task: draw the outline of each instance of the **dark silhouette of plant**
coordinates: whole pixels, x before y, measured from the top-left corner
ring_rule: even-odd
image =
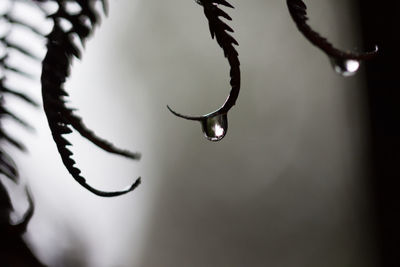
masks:
[[[362,60],[367,60],[373,58],[378,52],[378,48],[376,45],[374,51],[361,53],[343,51],[336,48],[325,38],[311,28],[307,23],[308,19],[306,9],[307,11],[307,7],[302,0],[286,0],[289,12],[295,23],[300,32],[314,45],[319,48],[329,56],[334,67],[335,71],[344,76],[348,76],[352,75],[356,73],[359,67],[359,62]]]
[[[34,106],[38,106],[34,101],[24,94],[15,90],[12,85],[7,83],[7,73],[13,73],[30,78],[33,77],[18,67],[9,64],[10,51],[17,52],[38,61],[42,60],[19,44],[12,42],[9,38],[13,26],[17,25],[28,29],[36,34],[47,38],[47,52],[42,64],[42,74],[41,79],[44,108],[53,137],[66,168],[81,185],[96,195],[108,197],[120,195],[131,191],[140,184],[140,178],[127,190],[112,192],[106,192],[95,189],[88,185],[80,174],[80,170],[74,166],[75,162],[71,157],[73,153],[66,147],[71,144],[62,136],[69,133],[74,129],[97,146],[108,152],[134,159],[140,159],[140,154],[116,148],[109,142],[100,138],[84,125],[81,119],[73,113],[73,110],[65,106],[65,97],[68,96],[63,86],[69,74],[71,62],[74,57],[80,58],[81,52],[75,38],[79,39],[82,45],[100,20],[100,16],[94,7],[97,2],[101,2],[105,12],[107,5],[106,1],[94,0],[79,0],[75,1],[63,0],[53,0],[45,1],[41,0],[21,1],[27,4],[35,4],[53,23],[53,30],[46,36],[32,26],[20,20],[12,15],[13,5],[18,0],[10,0],[10,7],[1,17],[3,22],[9,27],[9,31],[0,38],[0,44],[3,52],[0,56],[0,69],[2,73],[0,80],[0,140],[4,143],[8,143],[25,152],[25,146],[19,141],[13,138],[4,128],[2,122],[4,117],[8,117],[26,127],[31,128],[28,124],[7,109],[4,104],[4,96],[13,95]],[[11,201],[4,185],[0,181],[0,231],[1,235],[0,248],[0,254],[2,262],[9,266],[43,266],[34,256],[23,240],[22,235],[25,231],[28,223],[33,214],[33,202],[27,190],[30,207],[21,222],[14,225],[10,223],[10,214],[12,210]],[[18,172],[15,164],[6,151],[1,146],[0,151],[0,173],[9,178],[14,182],[18,182]],[[58,7],[55,13],[47,14],[44,5],[48,2],[56,3]],[[78,7],[78,11],[71,10],[71,4]],[[66,28],[66,22],[70,27]]]
[[[10,215],[13,210],[10,198],[4,185],[0,182],[0,234],[1,238],[0,243],[0,261],[2,266],[43,266],[40,262],[34,255],[24,241],[22,237],[26,230],[28,224],[33,215],[34,209],[33,202],[29,192],[26,190],[29,202],[29,206],[28,210],[19,223],[14,224],[10,223]]]
[[[7,74],[12,73],[28,77],[32,77],[18,67],[10,64],[8,60],[11,51],[17,52],[35,60],[42,60],[21,45],[13,42],[8,38],[13,26],[17,25],[28,29],[34,33],[47,38],[47,51],[42,63],[41,81],[43,105],[51,132],[61,158],[66,168],[75,180],[82,186],[91,192],[99,196],[108,197],[118,196],[133,191],[141,182],[140,176],[127,190],[111,192],[95,189],[87,183],[72,157],[73,153],[67,147],[72,145],[64,136],[75,131],[98,147],[108,152],[135,160],[140,159],[140,154],[118,148],[108,141],[99,137],[83,123],[82,119],[76,115],[73,109],[66,106],[66,100],[68,94],[64,87],[66,80],[69,76],[72,60],[81,58],[82,50],[87,39],[93,32],[100,20],[100,15],[95,5],[101,2],[104,13],[107,13],[107,0],[10,0],[10,10],[16,1],[33,4],[39,8],[47,18],[53,22],[52,30],[45,36],[37,29],[13,16],[11,12],[7,12],[0,17],[11,29],[5,35],[0,37],[0,47],[2,52],[0,56],[0,68],[2,75],[0,79],[0,142],[10,144],[23,152],[26,147],[19,141],[14,139],[4,128],[2,123],[4,118],[8,117],[25,127],[31,127],[27,123],[8,110],[4,104],[4,96],[12,95],[33,106],[39,106],[34,101],[24,94],[16,90],[12,85],[7,83]],[[235,31],[222,20],[231,20],[230,16],[218,6],[233,8],[231,4],[224,0],[196,0],[202,6],[209,25],[211,35],[222,49],[230,67],[230,81],[231,91],[225,102],[218,110],[202,116],[188,116],[177,113],[168,107],[171,112],[179,117],[200,122],[207,138],[212,141],[219,141],[226,135],[228,124],[227,114],[235,104],[239,94],[241,81],[239,57],[235,45],[239,44],[229,33]],[[20,253],[24,257],[1,257],[11,259],[7,264],[14,266],[24,266],[23,262],[18,262],[25,257],[30,266],[42,266],[22,240],[21,236],[25,231],[28,223],[33,214],[33,202],[27,190],[30,207],[19,224],[10,224],[11,201],[5,187],[0,180],[0,256],[7,254]],[[377,47],[373,52],[361,53],[345,52],[338,49],[312,29],[307,23],[306,5],[300,0],[287,0],[288,9],[299,30],[311,43],[324,51],[331,59],[339,72],[345,75],[354,74],[357,68],[351,71],[348,64],[371,58],[377,53]],[[14,182],[18,183],[18,173],[16,165],[2,146],[0,150],[0,173]],[[45,6],[49,1],[57,6],[56,12],[47,14]]]
[[[217,42],[224,52],[224,55],[228,60],[230,67],[230,80],[231,90],[229,95],[224,104],[218,110],[202,116],[187,116],[176,112],[167,106],[170,111],[175,115],[184,119],[198,121],[201,123],[204,134],[210,141],[220,141],[226,134],[228,126],[228,120],[227,116],[228,112],[235,104],[240,92],[240,64],[237,51],[233,45],[239,45],[238,43],[228,32],[234,32],[233,29],[220,19],[220,17],[229,20],[233,20],[230,16],[217,6],[221,5],[232,8],[234,7],[225,0],[200,0],[196,2],[203,6],[205,15],[209,23],[209,27],[212,39],[216,38]]]
[[[53,21],[54,25],[52,30],[47,37],[47,53],[43,61],[41,81],[42,85],[42,95],[44,108],[53,137],[64,164],[75,180],[85,188],[97,195],[105,197],[117,196],[134,190],[140,183],[140,177],[127,189],[122,191],[110,192],[102,191],[94,188],[87,184],[85,178],[80,175],[80,171],[75,165],[75,161],[70,157],[74,154],[66,147],[72,145],[62,136],[69,133],[74,129],[91,142],[105,151],[133,159],[140,159],[140,154],[116,148],[109,142],[95,135],[94,132],[87,128],[79,117],[75,115],[73,109],[66,107],[65,102],[68,94],[63,88],[67,77],[69,76],[71,62],[74,57],[81,58],[81,51],[78,47],[78,40],[84,45],[87,38],[93,31],[99,20],[99,15],[94,7],[96,0],[90,1],[76,1],[78,12],[72,13],[68,10],[70,1],[66,1],[58,0],[58,10],[49,16]],[[106,1],[102,0],[104,10],[106,13]]]
[[[18,44],[10,40],[9,37],[13,26],[18,25],[26,28],[37,34],[41,34],[35,28],[17,19],[12,16],[13,2],[10,2],[10,6],[2,16],[2,22],[10,28],[0,39],[1,54],[0,57],[0,68],[2,75],[0,79],[0,141],[2,146],[0,148],[0,173],[15,183],[19,182],[19,174],[16,165],[7,152],[4,150],[3,145],[6,143],[10,144],[20,150],[25,152],[25,146],[19,141],[15,139],[4,129],[3,122],[5,118],[9,118],[17,122],[25,128],[31,128],[30,125],[7,109],[5,105],[5,96],[12,95],[20,99],[29,104],[37,107],[39,105],[24,94],[16,90],[12,85],[7,83],[7,74],[12,73],[30,78],[31,76],[18,67],[11,65],[8,61],[11,51],[19,53],[36,60],[40,59]],[[34,207],[30,192],[26,189],[29,202],[29,208],[19,223],[13,224],[10,221],[10,214],[14,210],[8,193],[4,185],[0,180],[0,257],[2,266],[43,266],[40,262],[34,255],[24,241],[22,237],[26,230],[28,224],[33,215]]]

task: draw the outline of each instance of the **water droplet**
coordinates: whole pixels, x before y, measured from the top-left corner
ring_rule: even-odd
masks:
[[[211,141],[220,141],[226,134],[228,127],[228,122],[227,115],[226,113],[224,114],[216,114],[212,116],[206,117],[202,120],[200,121],[201,123],[203,132],[206,138]]]
[[[331,58],[330,60],[332,65],[335,72],[345,77],[348,77],[356,74],[359,69],[361,63],[357,60],[351,59],[335,58]]]
[[[173,110],[167,105],[168,110],[176,116],[189,120],[197,121],[201,122],[202,130],[206,138],[210,141],[219,141],[224,138],[227,132],[228,127],[228,123],[227,112],[223,113],[218,111],[215,111],[206,115],[200,116],[189,116],[178,113]]]

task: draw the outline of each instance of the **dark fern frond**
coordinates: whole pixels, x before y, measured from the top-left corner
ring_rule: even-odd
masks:
[[[22,93],[9,88],[4,86],[4,78],[1,78],[0,81],[0,92],[2,92],[6,94],[12,95],[35,107],[38,107],[39,105],[38,103],[31,98],[26,95]]]
[[[238,42],[227,32],[233,32],[233,29],[220,19],[220,16],[228,20],[232,18],[221,9],[217,7],[217,3],[218,4],[233,8],[234,7],[224,0],[203,0],[204,13],[208,20],[209,24],[210,31],[212,38],[216,38],[217,42],[224,52],[224,55],[228,60],[230,67],[230,80],[231,90],[229,95],[226,101],[223,106],[219,109],[219,113],[227,113],[235,104],[239,94],[240,88],[241,77],[240,72],[240,62],[238,57],[238,53],[234,45],[239,45]]]
[[[31,29],[35,34],[42,35],[29,25],[13,18],[12,13],[15,1],[9,0],[10,6],[5,14],[0,14],[1,23],[9,30],[0,37],[0,123],[0,174],[8,178],[16,184],[19,179],[19,174],[16,165],[8,153],[4,150],[3,145],[10,144],[21,150],[25,151],[25,146],[19,141],[5,131],[3,123],[4,119],[8,118],[28,128],[32,128],[30,125],[6,108],[5,104],[6,98],[9,95],[16,97],[33,106],[39,106],[36,102],[21,92],[15,91],[7,82],[8,75],[12,73],[32,78],[32,75],[28,74],[18,67],[10,65],[9,59],[12,54],[11,52],[20,54],[39,61],[40,59],[23,46],[9,40],[9,37],[12,32],[15,25]],[[34,207],[32,197],[27,189],[26,192],[29,202],[29,206],[21,221],[16,224],[12,224],[10,220],[10,215],[13,209],[9,195],[2,181],[0,181],[0,254],[2,266],[35,266],[40,267],[44,266],[35,256],[25,242],[22,236],[25,232],[34,212]]]
[[[29,204],[28,209],[22,217],[21,221],[15,224],[11,223],[10,218],[11,213],[13,210],[13,206],[8,193],[4,185],[0,181],[0,237],[1,235],[0,244],[0,250],[1,266],[20,266],[41,267],[45,266],[39,261],[26,244],[22,236],[25,232],[34,212],[34,206],[33,201],[28,189],[26,189],[26,192]],[[1,162],[0,166],[3,166]]]
[[[11,112],[3,106],[0,106],[0,114],[2,114],[2,116],[6,116],[13,119],[15,121],[26,128],[33,130],[33,127],[28,123],[22,119],[18,117],[18,116]]]
[[[16,167],[15,163],[12,159],[6,152],[1,149],[0,150],[0,174],[2,174],[4,175],[15,182],[17,182],[17,178],[19,177],[18,171]]]
[[[70,68],[73,58],[81,58],[81,51],[74,41],[74,37],[78,37],[82,44],[84,45],[87,38],[93,31],[100,19],[99,15],[93,5],[100,0],[85,1],[81,0],[74,1],[80,6],[80,12],[74,14],[70,14],[67,9],[67,4],[72,1],[56,0],[59,7],[55,13],[48,16],[54,23],[54,27],[48,36],[47,53],[43,61],[43,66],[41,79],[42,89],[43,105],[53,137],[63,162],[67,169],[76,181],[88,190],[97,195],[105,197],[109,197],[121,195],[134,190],[140,183],[140,177],[126,190],[111,192],[101,191],[94,188],[87,184],[85,178],[80,175],[80,171],[75,165],[75,161],[70,157],[74,154],[66,147],[72,145],[62,136],[69,133],[74,129],[91,142],[105,151],[127,157],[133,159],[139,159],[141,155],[117,148],[109,142],[96,136],[93,132],[84,125],[81,118],[75,115],[73,109],[67,107],[65,97],[69,96],[64,87],[65,82],[70,73]],[[68,29],[63,28],[62,21],[66,21],[72,26]],[[102,1],[104,10],[106,10],[106,2]]]
[[[26,149],[24,145],[6,132],[3,126],[3,120],[7,117],[27,128],[33,129],[30,125],[10,111],[5,106],[6,95],[12,95],[33,106],[39,106],[36,102],[21,92],[16,91],[7,84],[7,77],[10,72],[31,78],[33,77],[19,68],[9,64],[8,60],[10,56],[10,52],[13,51],[36,60],[40,60],[38,57],[22,46],[9,40],[9,37],[13,30],[13,26],[18,25],[28,28],[33,28],[12,18],[11,13],[14,2],[11,1],[10,9],[6,13],[1,15],[2,23],[6,23],[9,29],[4,35],[0,37],[0,50],[1,54],[0,63],[0,69],[2,76],[0,79],[0,141],[2,145],[6,143],[10,144],[23,151]],[[16,224],[11,224],[10,219],[10,214],[13,209],[11,201],[6,189],[0,180],[0,231],[1,239],[0,243],[1,251],[0,255],[2,264],[8,266],[12,266],[17,262],[27,266],[44,266],[34,255],[26,244],[22,237],[26,230],[29,222],[33,215],[34,211],[34,207],[32,198],[28,190],[26,190],[29,203],[28,209],[20,222]],[[17,184],[19,178],[19,174],[15,163],[5,150],[1,146],[0,151],[0,173]]]
[[[63,112],[63,115],[70,125],[84,137],[90,141],[97,146],[110,153],[126,157],[132,159],[140,159],[140,154],[131,152],[127,150],[117,148],[113,144],[106,140],[99,137],[91,130],[84,125],[82,119],[73,114],[72,110],[65,110],[66,113]]]
[[[0,135],[1,139],[6,141],[10,144],[17,148],[18,149],[22,151],[26,151],[26,147],[21,142],[17,140],[12,137],[2,129],[0,127]]]
[[[2,77],[0,77],[0,142],[4,143],[8,143],[23,151],[26,149],[24,145],[6,132],[3,126],[2,119],[7,117],[15,121],[25,127],[32,129],[30,125],[10,111],[5,106],[5,96],[10,95],[16,96],[16,97],[25,101],[25,102],[34,106],[38,105],[37,103],[23,93],[11,89],[7,83],[7,74],[10,72],[25,76],[32,78],[32,76],[20,69],[9,64],[8,59],[12,50],[29,57],[37,60],[41,60],[39,58],[22,46],[9,40],[9,37],[15,24],[22,25],[29,28],[33,28],[31,26],[20,21],[16,23],[17,19],[14,19],[12,15],[14,1],[10,1],[10,6],[8,10],[0,16],[8,31],[0,37],[0,70]],[[4,175],[15,182],[18,180],[18,172],[15,163],[4,149],[0,149],[0,173]]]
[[[168,106],[167,107],[173,114],[179,117],[190,120],[200,121],[203,127],[203,131],[208,138],[210,136],[206,133],[210,123],[215,123],[216,120],[221,121],[224,126],[224,132],[219,136],[215,138],[209,138],[212,141],[219,141],[225,136],[227,128],[227,112],[234,106],[239,95],[241,79],[240,68],[240,63],[237,50],[234,45],[239,45],[237,41],[228,33],[234,30],[224,22],[221,17],[227,20],[232,20],[230,16],[224,11],[217,6],[221,5],[232,8],[234,7],[225,0],[198,0],[197,3],[203,6],[205,15],[208,21],[211,37],[216,39],[218,45],[222,48],[230,66],[230,80],[231,90],[224,104],[217,110],[208,114],[200,116],[189,116],[178,113],[173,110]]]
[[[40,61],[41,61],[41,58],[33,54],[32,52],[20,45],[12,42],[7,39],[7,36],[3,36],[5,37],[0,38],[0,41],[6,48],[11,49],[17,51],[22,54],[35,60]]]
[[[0,59],[0,66],[3,71],[4,72],[9,71],[29,79],[33,80],[35,77],[31,74],[17,67],[15,67],[7,63],[7,60],[9,56],[8,53],[8,51],[10,50],[6,49],[7,53],[2,57]],[[0,40],[0,43],[2,43],[5,41]],[[3,82],[1,86],[2,87],[4,87]],[[6,43],[5,46],[7,46]]]
[[[336,59],[361,60],[365,60],[370,59],[376,55],[378,51],[378,47],[376,45],[375,50],[368,52],[359,53],[353,52],[348,52],[342,51],[336,48],[324,37],[319,34],[310,27],[307,22],[308,21],[307,12],[307,7],[302,0],[287,0],[287,5],[291,16],[300,32],[314,45],[322,50],[330,57]]]
[[[43,36],[44,35],[42,32],[32,25],[26,23],[17,18],[15,18],[9,14],[5,14],[4,16],[3,14],[3,19],[7,20],[9,23],[15,26],[19,26],[25,28],[29,30],[35,34],[39,36]]]

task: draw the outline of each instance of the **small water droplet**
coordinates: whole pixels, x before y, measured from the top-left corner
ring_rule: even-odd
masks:
[[[335,72],[345,77],[348,77],[356,74],[359,69],[360,65],[360,63],[358,60],[352,59],[335,58],[331,58],[330,60],[332,65]]]
[[[205,136],[208,140],[213,141],[220,141],[226,134],[228,127],[228,122],[227,115],[226,113],[224,114],[217,114],[209,117],[205,117],[204,119],[200,121],[202,125],[202,129]]]

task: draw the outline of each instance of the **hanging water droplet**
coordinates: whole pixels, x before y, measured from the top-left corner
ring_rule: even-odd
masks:
[[[227,115],[226,113],[224,114],[217,114],[209,117],[205,117],[204,119],[200,121],[202,125],[202,129],[205,136],[208,140],[213,141],[220,141],[226,134],[228,127],[228,122]]]
[[[227,132],[228,127],[228,123],[227,112],[222,113],[222,112],[217,111],[201,116],[189,116],[178,113],[173,110],[167,105],[168,110],[176,116],[189,120],[197,121],[201,122],[202,130],[206,138],[210,141],[219,141],[224,138]]]
[[[345,77],[348,77],[353,75],[356,74],[359,69],[360,65],[360,61],[353,59],[334,58],[330,58],[331,63],[335,72]]]

